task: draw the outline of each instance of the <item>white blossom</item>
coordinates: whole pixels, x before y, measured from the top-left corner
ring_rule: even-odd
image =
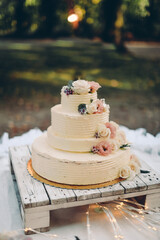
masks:
[[[106,137],[109,138],[111,133],[110,129],[109,128],[105,128],[107,127],[103,124],[98,124],[97,133],[98,131],[98,136],[102,137]]]
[[[97,102],[95,99],[94,101],[86,106],[88,114],[91,114],[97,111]]]
[[[128,165],[123,167],[122,167],[119,172],[119,177],[124,178],[129,178],[131,174],[131,169]]]
[[[84,80],[77,80],[72,83],[72,87],[71,87],[74,92],[74,93],[81,94],[87,94],[90,90],[90,83],[89,85],[88,81]]]

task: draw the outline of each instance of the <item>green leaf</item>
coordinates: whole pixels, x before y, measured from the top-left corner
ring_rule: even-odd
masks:
[[[103,208],[101,207],[96,207],[98,208],[94,208],[94,211],[97,213],[102,213],[103,212]]]
[[[72,85],[73,81],[71,79],[68,83],[68,87],[70,88],[74,85]]]
[[[141,168],[140,173],[150,173],[150,171],[148,170],[142,170]]]
[[[120,146],[120,149],[123,150],[127,147],[128,147],[132,146],[128,144],[124,144]]]

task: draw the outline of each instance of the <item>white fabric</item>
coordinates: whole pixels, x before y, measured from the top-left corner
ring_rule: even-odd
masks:
[[[10,172],[8,149],[11,146],[16,146],[28,144],[31,144],[35,138],[41,135],[43,133],[38,129],[33,129],[21,136],[19,136],[9,139],[8,133],[4,133],[0,139],[0,232],[7,232],[23,228],[22,222],[19,210],[18,204],[14,187]],[[79,207],[62,210],[53,211],[53,213],[51,216],[51,227],[50,233],[56,234],[61,237],[55,239],[63,239],[64,236],[67,239],[75,239],[74,236],[78,236],[82,240],[90,239],[87,237],[86,218],[85,214],[87,207],[85,206]],[[160,173],[160,133],[154,136],[146,132],[146,130],[144,129],[131,130],[121,125],[121,129],[124,130],[130,143],[132,143],[132,149],[140,159],[147,162],[153,168]],[[99,214],[92,211],[90,216],[91,222],[91,228],[93,236],[93,239],[97,240],[109,239],[113,239],[113,232],[110,224],[104,214]],[[135,228],[128,223],[122,216],[118,216],[119,224],[121,224],[125,235],[126,239],[147,239],[146,236],[141,233],[138,233]],[[39,240],[48,239],[43,236],[38,234],[30,236],[33,239],[37,239]],[[155,238],[152,235],[152,239],[160,239],[156,234]]]

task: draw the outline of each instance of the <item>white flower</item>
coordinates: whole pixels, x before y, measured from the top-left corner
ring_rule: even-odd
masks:
[[[105,137],[109,138],[111,133],[110,129],[109,128],[105,128],[107,127],[103,124],[98,124],[97,133],[98,131],[98,136],[101,137]]]
[[[119,144],[119,147],[123,145],[124,143],[125,145],[127,140],[126,139],[125,133],[121,130],[120,130],[118,131],[117,132],[116,141],[118,146]]]
[[[103,104],[104,108],[104,111],[109,113],[110,107],[108,104]]]
[[[73,89],[74,93],[81,94],[87,94],[90,90],[90,83],[89,85],[88,81],[84,80],[77,80],[73,82],[72,85],[72,91]]]
[[[61,94],[64,93],[64,92],[67,88],[67,86],[63,86],[61,90]]]
[[[91,114],[97,111],[97,100],[94,100],[93,102],[86,106],[87,108],[88,115],[89,114]]]
[[[118,148],[117,144],[115,140],[113,140],[112,142],[111,140],[112,151],[114,151],[114,152],[118,150]]]
[[[121,168],[119,172],[119,177],[124,178],[129,178],[131,174],[131,169],[128,165],[126,166]]]
[[[110,106],[109,105],[105,103],[105,99],[103,99],[105,98],[101,99],[101,101],[103,105],[104,110],[102,111],[107,112],[109,113]]]
[[[135,161],[133,162],[137,163],[137,164],[140,168],[141,166],[140,162],[136,155],[132,154],[130,157],[131,161]]]
[[[135,174],[139,174],[140,172],[140,168],[138,164],[133,160],[132,159],[129,163],[129,165],[131,169],[131,170],[135,172]]]

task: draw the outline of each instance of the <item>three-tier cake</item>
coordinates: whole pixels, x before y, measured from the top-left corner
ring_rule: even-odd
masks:
[[[120,177],[125,178],[134,177],[139,171],[139,163],[136,157],[130,153],[130,149],[124,133],[115,122],[109,120],[109,105],[106,104],[104,99],[97,99],[97,91],[100,87],[99,83],[82,80],[78,80],[76,81],[71,81],[68,85],[63,87],[61,91],[61,103],[51,108],[51,125],[47,130],[47,132],[35,140],[32,146],[32,165],[34,170],[42,177],[51,181],[71,185],[89,185],[102,183],[114,180]]]

